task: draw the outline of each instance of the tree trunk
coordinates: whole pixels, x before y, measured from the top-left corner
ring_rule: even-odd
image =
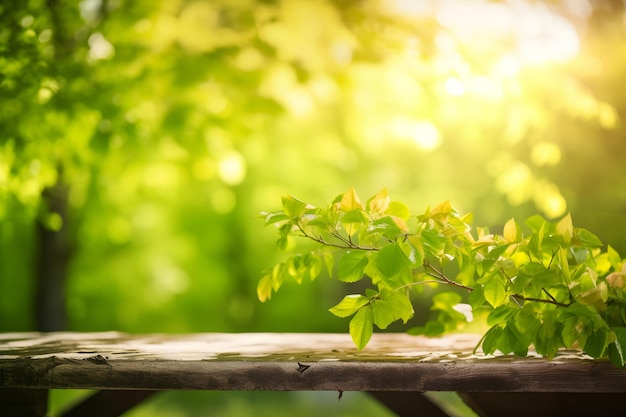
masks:
[[[70,237],[68,231],[67,219],[68,193],[67,187],[60,183],[43,192],[43,202],[49,213],[57,213],[63,222],[59,230],[53,230],[40,222],[37,223],[38,249],[36,271],[36,326],[38,331],[57,331],[66,330],[67,326],[65,295],[66,279],[71,251]]]

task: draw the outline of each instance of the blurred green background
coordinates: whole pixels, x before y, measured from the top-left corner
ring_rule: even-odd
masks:
[[[262,270],[282,259],[275,246],[275,232],[255,217],[260,211],[279,209],[282,194],[290,193],[320,206],[353,185],[364,198],[387,186],[393,199],[404,201],[416,213],[447,199],[463,212],[475,212],[475,224],[497,227],[513,216],[521,220],[535,212],[554,219],[570,211],[576,226],[587,228],[626,255],[626,141],[623,118],[626,113],[626,16],[623,1],[351,0],[26,0],[0,4],[0,331],[51,330],[149,332],[347,332],[347,323],[326,311],[340,299],[344,285],[325,278],[301,286],[289,285],[265,304],[256,300],[256,284]],[[352,392],[337,404],[336,393],[167,393],[128,414],[184,416],[211,412],[215,415],[275,415],[275,406],[300,415],[385,415],[381,407],[367,397]],[[53,413],[71,397],[85,393],[55,392],[52,401]]]

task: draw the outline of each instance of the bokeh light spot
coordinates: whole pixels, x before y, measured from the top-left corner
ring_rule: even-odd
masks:
[[[238,185],[245,179],[246,173],[246,165],[245,160],[237,151],[231,151],[221,158],[218,164],[218,172],[221,179],[228,185]]]
[[[539,142],[532,147],[531,154],[531,159],[533,163],[537,166],[552,166],[556,165],[560,162],[561,158],[561,151],[559,147],[555,144],[551,142]]]
[[[400,117],[393,120],[390,127],[392,135],[397,139],[408,140],[414,143],[417,147],[419,149],[426,151],[431,151],[437,148],[441,143],[441,138],[440,133],[436,126],[427,121],[421,120],[414,120],[404,117]]]
[[[461,81],[457,78],[455,77],[451,77],[446,80],[445,84],[446,90],[450,95],[455,96],[460,96],[464,94],[465,92],[465,87]]]

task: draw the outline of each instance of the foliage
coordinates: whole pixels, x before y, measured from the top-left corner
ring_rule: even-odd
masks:
[[[0,331],[36,330],[33,312],[40,252],[38,222],[51,230],[67,228],[70,249],[65,294],[69,330],[116,330],[136,332],[237,331],[340,331],[342,323],[322,314],[341,289],[342,281],[290,289],[290,297],[276,297],[272,303],[253,303],[258,270],[276,258],[270,240],[256,231],[253,214],[269,207],[275,194],[294,189],[320,202],[331,198],[325,184],[341,189],[394,185],[393,194],[410,205],[454,195],[457,208],[475,211],[477,224],[503,224],[508,215],[522,218],[536,210],[550,218],[571,210],[581,226],[602,231],[603,239],[621,252],[626,251],[626,177],[623,170],[625,101],[620,85],[626,68],[623,15],[619,2],[599,1],[581,8],[580,2],[539,1],[423,2],[384,0],[206,0],[27,0],[0,4]],[[67,190],[67,213],[58,212],[48,203],[47,191],[59,186]],[[546,44],[563,51],[574,40],[579,52],[567,60],[544,52]],[[447,310],[451,329],[459,312],[445,307],[453,301],[439,295],[436,313]],[[326,255],[321,262],[310,257],[299,261],[327,269],[332,258]],[[292,310],[296,307],[317,320],[302,321]],[[529,53],[542,53],[542,59],[528,60]]]
[[[468,320],[467,304],[475,316],[484,316],[489,327],[479,343],[485,353],[502,352],[525,356],[531,344],[539,354],[554,357],[558,349],[579,346],[588,354],[596,358],[608,355],[615,364],[624,367],[626,340],[626,263],[612,247],[602,250],[602,244],[597,236],[585,229],[574,227],[570,214],[553,223],[538,215],[527,218],[524,227],[513,218],[506,222],[501,235],[484,228],[471,226],[472,214],[461,215],[448,201],[429,208],[421,215],[411,215],[405,204],[391,200],[385,188],[363,203],[353,188],[335,198],[327,207],[317,208],[290,195],[282,198],[282,210],[263,214],[266,224],[275,224],[279,231],[278,247],[285,250],[292,236],[301,236],[317,242],[318,248],[309,252],[295,254],[266,272],[258,285],[258,296],[261,301],[268,300],[287,278],[299,281],[316,279],[323,267],[340,281],[351,283],[367,278],[371,287],[362,294],[348,294],[329,311],[338,317],[351,317],[349,331],[356,346],[362,350],[370,339],[374,326],[384,329],[397,320],[406,323],[415,313],[410,298],[411,289],[428,285],[443,285],[465,293],[465,304],[458,291],[439,292],[433,298],[432,310],[436,317],[423,326],[410,328],[409,333],[433,336],[458,329]]]
[[[299,323],[288,314],[291,303],[280,301],[260,307],[249,301],[263,260],[275,255],[254,231],[252,215],[271,204],[271,195],[293,188],[323,201],[329,197],[321,184],[378,188],[393,182],[395,195],[413,206],[413,192],[432,202],[454,194],[457,206],[477,212],[477,223],[500,224],[510,213],[521,218],[531,209],[549,216],[563,211],[564,196],[580,224],[598,230],[604,221],[624,225],[623,124],[623,92],[615,88],[624,74],[624,29],[619,13],[603,16],[604,7],[594,7],[589,16],[569,13],[567,23],[549,3],[532,2],[511,7],[502,2],[480,2],[469,8],[470,19],[452,19],[464,3],[428,2],[430,11],[411,6],[411,2],[355,0],[221,1],[32,0],[0,7],[0,97],[4,106],[0,118],[0,327],[4,330],[33,330],[32,300],[39,247],[34,225],[39,222],[54,230],[67,226],[72,241],[66,292],[69,322],[73,329],[170,330],[294,329]],[[535,20],[549,40],[563,29],[578,28],[579,54],[570,60],[557,60],[548,54],[530,64],[521,52],[542,50],[545,38],[525,35],[517,24],[489,26],[481,16],[504,10],[549,13]],[[56,213],[44,193],[59,184],[67,189],[67,213]],[[605,229],[606,241],[623,251],[626,243],[623,227]],[[314,310],[319,304],[300,294],[299,307]],[[319,322],[317,330],[336,330],[332,322]],[[333,291],[322,290],[319,296],[334,297]]]

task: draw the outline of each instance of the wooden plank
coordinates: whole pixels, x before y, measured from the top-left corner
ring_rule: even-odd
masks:
[[[347,334],[272,334],[258,333],[236,334],[150,335],[131,335],[115,333],[0,334],[0,387],[15,388],[139,389],[146,390],[276,390],[380,391],[545,392],[591,392],[626,393],[626,374],[605,361],[595,361],[578,351],[563,351],[552,362],[533,354],[525,358],[471,354],[478,335],[456,335],[435,339],[398,334],[376,334],[365,350],[357,351]]]

